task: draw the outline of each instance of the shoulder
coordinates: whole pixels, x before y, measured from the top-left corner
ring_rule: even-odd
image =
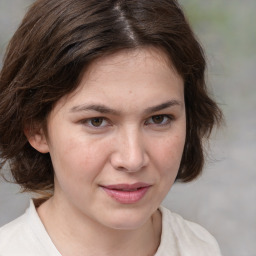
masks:
[[[215,238],[205,229],[201,226],[195,223],[183,219],[179,214],[173,213],[169,210],[163,207],[159,207],[162,214],[162,233],[161,242],[159,250],[164,250],[166,253],[168,249],[172,251],[177,251],[173,255],[179,255],[183,256],[187,255],[194,256],[219,256],[221,255],[218,244]],[[158,255],[171,255],[173,254],[166,254],[155,254]]]
[[[50,238],[47,233],[37,213],[34,205],[31,200],[30,206],[23,215],[11,222],[7,224],[0,228],[0,255],[7,256],[11,256],[22,255],[31,256],[38,255],[36,256],[50,255],[60,255],[52,243]]]
[[[0,239],[1,243],[0,244],[0,256],[2,252],[4,256],[5,255],[15,255],[10,253],[10,252],[15,250],[16,245],[18,246],[22,244],[24,239],[24,237],[28,237],[28,232],[29,230],[27,226],[27,212],[21,216],[13,221],[7,224],[0,228]],[[25,244],[22,245],[25,246]]]
[[[26,221],[26,219],[25,214],[5,225],[0,228],[0,234],[1,246],[3,243],[3,241],[7,240],[12,237],[12,236],[18,232],[18,233],[22,230],[24,229],[24,225]]]

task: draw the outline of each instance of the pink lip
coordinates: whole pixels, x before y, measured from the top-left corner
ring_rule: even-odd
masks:
[[[144,183],[138,182],[140,183],[130,184],[118,184],[114,185],[102,186],[103,190],[111,197],[120,203],[125,204],[130,204],[135,203],[141,200],[151,186],[151,185]]]

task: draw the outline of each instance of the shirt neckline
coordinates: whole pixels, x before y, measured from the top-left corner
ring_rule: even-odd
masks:
[[[34,235],[37,239],[39,243],[43,246],[45,250],[47,250],[48,255],[56,255],[61,256],[60,252],[58,251],[50,237],[37,212],[35,205],[32,199],[30,201],[30,205],[26,212],[27,212],[27,221],[28,221],[30,225],[29,225]],[[175,254],[176,250],[176,245],[174,241],[176,240],[174,234],[170,230],[168,223],[167,225],[168,220],[167,216],[168,214],[167,210],[168,211],[165,207],[161,206],[159,208],[162,218],[161,222],[162,228],[160,242],[159,246],[154,256],[159,256],[166,255],[163,253],[170,250],[166,249],[169,248],[174,252],[173,256],[178,254]]]

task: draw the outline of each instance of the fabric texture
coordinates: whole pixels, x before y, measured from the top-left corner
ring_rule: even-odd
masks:
[[[155,256],[220,256],[221,254],[217,243],[213,236],[207,231],[199,225],[185,220],[180,216],[161,206],[160,210],[162,214],[162,229],[161,242]],[[61,256],[51,240],[36,211],[33,201],[31,199],[30,206],[22,216],[0,228],[0,256]]]

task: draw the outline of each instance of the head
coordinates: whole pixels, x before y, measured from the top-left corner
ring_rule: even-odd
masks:
[[[176,179],[185,182],[193,180],[201,173],[204,162],[204,157],[202,141],[209,136],[213,126],[221,120],[221,113],[215,102],[209,97],[205,83],[205,70],[206,66],[203,52],[176,0],[108,0],[104,1],[88,0],[38,0],[30,8],[8,46],[0,76],[0,151],[2,164],[9,159],[11,171],[15,181],[26,190],[42,193],[48,191],[52,191],[54,187],[54,172],[52,162],[49,154],[40,152],[33,148],[27,138],[39,129],[43,129],[47,136],[47,120],[53,109],[60,100],[76,91],[86,71],[99,60],[117,53],[150,47],[160,50],[170,62],[183,81],[186,112],[186,138],[178,173]]]

